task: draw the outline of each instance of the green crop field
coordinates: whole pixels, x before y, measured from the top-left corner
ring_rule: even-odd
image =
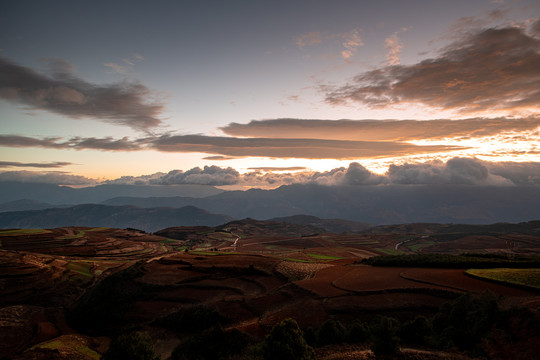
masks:
[[[376,251],[385,255],[399,255],[404,254],[404,252],[400,250],[396,250],[392,248],[375,248]]]
[[[309,256],[318,260],[338,260],[343,258],[341,257],[327,255],[317,254],[312,253],[308,253]]]
[[[474,276],[503,283],[524,286],[540,290],[540,269],[536,268],[532,269],[523,269],[501,268],[497,268],[495,269],[471,269],[467,270],[467,273]]]
[[[420,243],[418,245],[418,243],[410,245],[407,245],[407,246],[411,251],[416,252],[422,248],[431,245],[432,245],[436,242],[430,241],[426,241],[428,242]]]

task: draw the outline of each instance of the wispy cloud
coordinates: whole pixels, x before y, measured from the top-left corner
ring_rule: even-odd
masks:
[[[341,52],[343,59],[350,59],[356,52],[358,47],[364,45],[362,38],[360,36],[361,29],[354,29],[349,33],[343,34],[344,40],[342,44],[345,49]]]
[[[110,137],[104,138],[89,138],[75,137],[65,141],[61,138],[36,138],[17,135],[0,135],[0,146],[5,147],[35,147],[57,149],[77,149],[75,150],[89,149],[109,151],[131,151],[142,150],[144,144],[148,141],[146,138],[131,140],[126,137],[119,139],[114,139]]]
[[[388,51],[387,58],[389,65],[400,65],[400,57],[403,46],[398,36],[400,32],[404,32],[408,29],[404,28],[399,31],[394,32],[392,35],[385,39],[385,47]]]
[[[249,170],[266,171],[270,172],[277,171],[295,171],[304,170],[308,169],[305,167],[295,166],[293,167],[251,167],[247,169]]]
[[[342,50],[341,51],[341,56],[347,60],[354,56],[358,47],[364,45],[361,35],[362,29],[357,28],[348,32],[342,33],[330,33],[318,31],[313,31],[305,33],[295,38],[294,40],[297,46],[301,49],[307,47],[321,44],[329,40],[336,41],[341,41]]]
[[[19,167],[24,167],[47,168],[58,168],[70,165],[74,164],[70,162],[57,162],[35,163],[26,163],[18,162],[4,161],[0,161],[0,168]]]
[[[213,155],[215,156],[211,156],[203,157],[204,160],[213,160],[222,161],[235,159],[235,157],[219,155]]]
[[[538,111],[540,102],[540,35],[538,31],[540,20],[528,30],[516,27],[493,28],[466,35],[446,48],[439,56],[410,66],[397,65],[384,67],[358,75],[347,85],[331,89],[326,94],[326,102],[333,104],[342,104],[351,103],[373,107],[383,107],[405,103],[418,103],[441,109],[454,110],[464,114],[488,112],[499,110],[510,112],[524,110]]]
[[[40,109],[64,115],[70,118],[89,118],[118,125],[128,126],[137,130],[147,131],[161,124],[159,117],[164,106],[159,103],[149,103],[148,99],[152,97],[152,92],[145,86],[139,83],[125,82],[109,85],[96,85],[79,78],[73,72],[73,65],[59,59],[49,59],[51,70],[51,75],[44,75],[29,68],[0,57],[0,98],[12,102],[27,106],[31,109]]]
[[[26,136],[12,135],[0,135],[0,146],[5,147],[35,147],[48,148],[61,149],[65,148],[65,144],[57,142],[62,139],[58,137],[35,138]]]
[[[421,121],[415,120],[341,120],[289,119],[254,120],[246,124],[231,123],[224,127],[220,128],[226,135],[246,137],[300,138],[343,140],[374,141],[403,141],[452,138],[472,138],[499,134],[505,132],[516,132],[537,129],[540,125],[540,117],[527,117],[525,118],[473,118],[460,120],[438,119]]]
[[[144,59],[141,55],[137,54],[133,54],[131,58],[123,58],[121,64],[113,62],[104,63],[104,66],[108,68],[108,73],[117,73],[123,75],[127,75],[133,73],[135,64],[144,60]]]
[[[298,47],[302,48],[308,46],[310,46],[322,43],[324,40],[328,39],[328,35],[325,35],[319,31],[312,31],[303,34],[295,38],[294,40]]]

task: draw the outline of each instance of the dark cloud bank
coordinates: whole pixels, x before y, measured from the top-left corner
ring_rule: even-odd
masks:
[[[138,130],[146,131],[161,124],[159,116],[163,108],[163,104],[148,102],[153,93],[145,86],[139,83],[125,82],[107,85],[99,85],[88,82],[75,75],[73,65],[63,60],[57,59],[48,59],[51,74],[42,74],[4,58],[0,57],[0,98],[12,102],[24,105],[31,109],[37,109],[44,110],[74,118],[90,118],[114,124],[128,126]]]

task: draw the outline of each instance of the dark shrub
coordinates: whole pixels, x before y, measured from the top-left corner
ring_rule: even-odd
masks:
[[[346,339],[346,330],[342,324],[332,319],[329,319],[322,324],[318,331],[317,336],[317,343],[319,346],[323,346],[331,344],[338,344],[344,342]]]
[[[397,319],[381,316],[379,316],[371,326],[370,329],[372,344],[371,349],[376,356],[386,356],[395,354],[399,352],[399,347],[400,339],[397,335],[399,328],[399,323]]]
[[[286,319],[273,327],[269,335],[267,335],[263,344],[263,355],[265,360],[306,360],[314,358],[314,351],[306,342],[300,329],[296,321],[292,319]]]
[[[433,327],[435,331],[439,336],[439,340],[442,345],[450,346],[454,345],[463,350],[472,350],[478,347],[480,341],[489,335],[495,321],[498,310],[495,296],[493,294],[486,292],[477,297],[470,294],[463,295],[450,304],[443,305],[433,320]]]
[[[211,328],[189,338],[178,346],[173,352],[172,357],[173,360],[214,360],[223,359],[235,354],[241,353],[248,343],[248,337],[243,333],[235,329],[228,331],[224,331],[220,324]]]
[[[430,321],[426,317],[422,316],[416,316],[413,320],[405,322],[401,327],[399,333],[402,340],[407,343],[418,345],[429,345],[430,340],[433,336],[433,330]]]
[[[109,327],[120,324],[123,316],[137,298],[143,295],[143,286],[134,280],[142,274],[141,264],[135,264],[129,268],[110,275],[93,288],[89,289],[70,310],[68,313],[68,319],[73,327],[79,328],[84,327],[85,329],[102,332],[103,330],[107,331]]]
[[[145,334],[138,332],[132,332],[130,333],[121,335],[113,341],[102,357],[103,360],[122,360],[126,359],[135,360],[158,360],[159,356],[154,353],[154,349],[150,338]]]
[[[360,343],[365,341],[369,339],[370,335],[369,327],[364,323],[358,320],[356,320],[350,325],[348,329],[346,338],[348,343]]]

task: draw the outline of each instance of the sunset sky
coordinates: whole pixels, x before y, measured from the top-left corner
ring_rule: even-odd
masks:
[[[536,0],[382,1],[307,0],[295,1],[47,1],[5,0],[0,5],[0,180],[31,181],[70,185],[89,185],[101,183],[194,183],[245,188],[254,186],[269,188],[296,182],[338,183],[348,176],[349,182],[367,184],[461,182],[493,185],[540,184],[540,2]]]

